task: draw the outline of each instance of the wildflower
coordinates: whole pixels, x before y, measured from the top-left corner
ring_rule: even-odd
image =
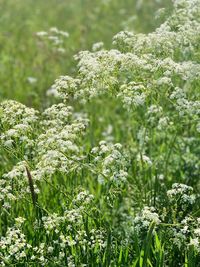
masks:
[[[37,82],[37,78],[33,77],[28,77],[27,80],[30,84],[35,84]]]

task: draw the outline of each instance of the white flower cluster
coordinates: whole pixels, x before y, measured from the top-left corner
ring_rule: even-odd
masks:
[[[156,127],[158,130],[163,131],[161,130],[166,130],[169,125],[171,125],[169,117],[165,115],[165,114],[162,107],[158,105],[151,105],[148,109],[146,115],[146,117],[149,124],[150,122],[151,127]]]
[[[198,118],[200,115],[200,101],[197,100],[195,101],[188,100],[187,96],[185,91],[179,88],[175,88],[175,89],[171,95],[170,94],[170,99],[175,100],[176,102],[175,106],[181,117],[182,116],[187,115],[187,114],[191,116],[189,117],[194,117],[195,114]]]
[[[127,179],[128,175],[127,171],[128,159],[127,155],[123,152],[123,149],[121,144],[117,143],[116,144],[108,143],[105,141],[100,141],[99,145],[98,147],[94,147],[91,151],[92,155],[94,155],[94,162],[96,171],[99,175],[98,174],[98,179],[99,183],[105,183],[108,181],[113,183],[117,185],[123,184]]]
[[[173,244],[180,249],[184,249],[189,247],[193,247],[195,251],[195,252],[199,253],[200,251],[200,219],[198,218],[195,219],[191,217],[185,217],[180,223],[178,226],[174,226],[170,229],[169,233],[169,237]]]
[[[189,242],[189,237],[191,237],[191,227],[193,223],[193,219],[189,217],[187,217],[183,219],[180,224],[179,227],[172,227],[172,229],[170,229],[170,236],[171,240],[175,246],[179,248],[180,249],[186,244]]]
[[[67,76],[60,76],[60,78],[56,80],[54,85],[53,85],[55,89],[62,98],[65,99],[65,98],[67,99],[72,96],[75,98],[77,98],[78,89],[79,87],[80,81],[79,79],[75,79],[71,77],[66,75]]]
[[[86,206],[90,204],[94,198],[95,197],[91,194],[88,193],[90,192],[85,191],[81,191],[76,197],[73,201],[72,203],[76,206]]]
[[[40,123],[44,126],[50,127],[51,126],[52,128],[57,126],[58,125],[63,126],[61,125],[67,124],[72,119],[73,113],[73,107],[64,105],[63,103],[58,103],[60,104],[53,105],[49,108],[48,108],[42,113],[44,120]]]
[[[36,36],[41,40],[39,41],[48,42],[53,46],[53,51],[55,51],[62,54],[66,52],[66,51],[63,45],[65,41],[65,39],[69,37],[69,33],[68,32],[57,29],[57,27],[53,27],[46,31],[41,31],[36,33]]]
[[[146,103],[145,102],[147,95],[146,90],[143,84],[141,83],[129,82],[131,83],[121,85],[120,89],[120,93],[117,96],[122,98],[122,102],[123,102],[125,107],[129,107],[130,108],[136,106],[142,106]]]
[[[152,164],[153,164],[151,160],[147,155],[143,154],[138,154],[137,157],[137,161],[141,163],[142,165],[145,164],[147,166],[152,166]]]
[[[52,213],[54,214],[51,214],[47,216],[43,216],[42,219],[43,224],[45,229],[48,235],[51,231],[55,231],[57,234],[59,231],[58,229],[60,225],[63,221],[63,217],[62,216],[58,216],[56,213]]]
[[[23,198],[25,194],[30,193],[30,190],[28,182],[27,171],[26,173],[27,162],[23,161],[19,162],[14,166],[12,170],[7,173],[3,174],[1,179],[0,180],[0,193],[1,191],[0,201],[4,203],[8,203],[10,201],[18,199]],[[38,188],[36,184],[34,184],[34,190],[37,195],[40,191]]]
[[[196,227],[194,227],[193,231],[193,235],[191,239],[190,240],[189,246],[190,244],[190,246],[194,246],[195,250],[199,253],[200,253],[200,218],[197,218]]]
[[[198,99],[198,83],[200,68],[198,52],[200,21],[200,6],[198,0],[192,1],[184,0],[182,1],[174,1],[174,9],[170,17],[159,27],[153,33],[145,34],[137,34],[125,31],[117,34],[113,39],[113,43],[117,49],[106,50],[102,49],[100,50],[95,48],[92,52],[86,51],[82,51],[74,58],[78,60],[78,73],[75,79],[66,75],[55,81],[55,86],[63,98],[67,98],[72,97],[81,101],[85,102],[93,97],[108,93],[120,99],[125,107],[133,112],[136,108],[140,117],[142,108],[148,115],[147,120],[151,121],[159,132],[163,132],[177,123],[177,117],[181,116],[184,121],[189,116],[193,123],[197,124],[196,129],[198,130],[199,113],[200,107]],[[160,114],[150,114],[150,108],[156,105],[161,110]],[[191,85],[193,92],[191,95]]]
[[[45,132],[38,136],[36,146],[36,150],[38,158],[36,165],[35,171],[32,172],[34,176],[38,178],[45,176],[50,176],[57,171],[67,173],[76,166],[78,161],[82,160],[82,150],[80,144],[80,138],[84,133],[89,120],[79,117],[73,119],[67,123],[68,117],[72,116],[71,115],[68,108],[59,106],[59,107],[54,106],[43,113],[48,117],[42,124],[49,125],[45,130]],[[59,109],[61,110],[55,114],[54,112]],[[55,119],[59,122],[55,125]]]
[[[43,216],[42,219],[44,227],[48,235],[49,234],[59,234],[62,230],[63,225],[67,225],[67,226],[66,230],[69,231],[69,235],[73,232],[76,226],[78,231],[83,224],[85,222],[83,221],[84,217],[86,214],[86,212],[90,212],[90,208],[93,203],[94,196],[88,192],[86,191],[80,191],[74,198],[71,202],[71,207],[64,210],[64,212],[62,216],[55,213],[51,214],[48,214],[48,216]],[[70,235],[69,238],[70,240]]]
[[[92,51],[95,51],[93,52],[100,50],[102,50],[104,45],[104,43],[102,42],[97,42],[99,43],[94,43],[92,47]]]
[[[42,217],[42,224],[38,225],[38,221],[35,222],[35,234],[42,226],[46,234],[37,245],[29,245],[25,235],[23,232],[23,226],[25,219],[21,217],[16,218],[14,226],[8,229],[5,236],[2,236],[0,240],[0,260],[1,266],[6,266],[6,264],[14,264],[25,258],[27,261],[36,262],[40,262],[41,266],[45,266],[50,263],[49,258],[51,257],[54,262],[59,265],[64,265],[67,259],[68,266],[77,266],[75,265],[71,265],[74,261],[73,254],[70,249],[75,249],[83,251],[86,253],[98,249],[100,251],[104,249],[107,245],[105,230],[96,227],[93,223],[88,232],[85,228],[85,219],[91,211],[90,209],[94,196],[85,191],[80,191],[71,202],[72,208],[67,209],[60,215],[53,213]],[[46,238],[48,238],[48,242],[46,242]]]
[[[156,208],[152,207],[145,206],[139,214],[137,214],[133,221],[134,229],[135,232],[139,235],[148,231],[150,227],[150,226],[153,222],[155,225],[159,225],[161,221],[158,214],[157,214],[155,209]]]
[[[11,154],[14,150],[19,151],[19,159],[22,158],[15,167],[9,172],[3,175],[0,183],[1,185],[0,190],[2,194],[1,200],[9,199],[12,200],[16,197],[22,197],[27,192],[29,192],[28,185],[28,179],[26,169],[27,166],[34,181],[39,180],[45,177],[49,179],[55,172],[67,173],[74,169],[79,167],[79,161],[83,159],[83,153],[81,143],[81,138],[84,133],[88,123],[88,119],[84,114],[78,113],[74,113],[72,108],[61,103],[53,106],[45,110],[41,116],[41,119],[37,121],[38,112],[32,109],[26,108],[25,106],[13,101],[7,101],[2,103],[1,108],[1,124],[4,131],[1,136],[4,146],[5,144],[4,139],[12,140],[16,144],[12,148]],[[21,125],[30,129],[30,133],[25,131],[18,131],[19,136],[19,140],[10,135],[10,132]],[[21,151],[21,138],[25,139],[24,134],[28,139],[29,145],[23,146],[23,151]],[[39,193],[39,188],[34,184],[35,193]],[[38,127],[37,132],[34,132],[33,124]],[[31,159],[31,169],[29,166],[29,159]]]
[[[177,202],[178,206],[179,208],[180,206],[183,210],[185,209],[189,206],[193,204],[194,204],[196,198],[194,194],[193,193],[193,188],[184,184],[175,183],[172,185],[172,189],[167,191],[167,195],[170,202],[175,203],[173,202]]]
[[[166,55],[175,56],[178,51],[179,55],[186,58],[189,54],[194,52],[197,48],[196,44],[198,43],[199,31],[199,21],[200,5],[198,0],[194,1],[188,0],[183,0],[181,5],[177,3],[181,1],[174,1],[174,9],[173,13],[155,32],[147,34],[136,34],[125,32],[120,33],[115,36],[114,41],[118,45],[123,48],[129,49],[135,53],[139,54],[146,53],[152,53],[159,56],[166,57]]]
[[[20,262],[18,261],[22,260],[27,257],[27,252],[31,249],[31,245],[27,243],[25,236],[21,230],[20,229],[21,224],[23,224],[24,220],[23,218],[16,218],[16,223],[14,227],[7,230],[6,237],[2,236],[0,240],[0,265],[5,267],[7,263],[8,264],[13,261],[16,262]]]
[[[26,146],[27,148],[31,146],[32,146],[32,138],[34,130],[34,126],[38,119],[38,112],[32,108],[29,108],[24,105],[12,100],[8,100],[3,102],[0,104],[0,123],[2,126],[1,134],[0,135],[0,139],[3,145],[10,148],[10,147],[17,146],[18,144]]]

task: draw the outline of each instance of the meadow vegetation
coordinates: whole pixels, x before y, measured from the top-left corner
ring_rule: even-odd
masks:
[[[2,1],[0,5],[2,16],[0,20],[1,33],[0,38],[0,98],[0,266],[47,266],[52,267],[56,266],[83,267],[91,266],[172,267],[200,267],[200,90],[200,0],[146,1],[90,0],[58,1],[53,0],[45,1]]]

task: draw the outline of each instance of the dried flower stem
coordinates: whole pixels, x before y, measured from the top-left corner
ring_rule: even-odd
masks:
[[[32,177],[30,172],[28,168],[29,167],[24,167],[26,168],[27,178],[28,176],[29,186],[30,190],[33,203],[34,207],[36,205],[37,197],[34,190],[34,186]]]

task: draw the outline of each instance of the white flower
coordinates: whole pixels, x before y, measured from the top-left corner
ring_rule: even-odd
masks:
[[[99,43],[94,43],[92,47],[92,51],[94,51],[94,52],[102,49],[104,45],[104,43],[102,42],[97,42]]]
[[[37,78],[33,77],[28,77],[27,80],[30,84],[35,84],[37,82]]]
[[[48,33],[44,31],[39,31],[41,32],[38,32],[35,34],[39,37],[47,36],[48,34]]]
[[[199,249],[199,242],[198,238],[193,238],[192,240],[191,238],[189,245],[193,246],[198,249]]]

